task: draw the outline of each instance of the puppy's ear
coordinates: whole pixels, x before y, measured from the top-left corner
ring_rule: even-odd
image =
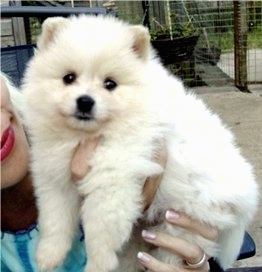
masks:
[[[41,50],[47,47],[49,43],[50,43],[53,41],[56,34],[59,31],[67,25],[68,21],[68,19],[61,17],[52,17],[47,19],[46,19],[42,25],[42,31],[40,36],[38,37],[37,46],[38,49]]]
[[[138,56],[140,58],[144,60],[147,60],[149,55],[150,49],[150,36],[147,28],[140,25],[135,25],[137,26],[131,26],[131,32],[133,35],[134,39],[133,43],[132,48],[134,51]]]

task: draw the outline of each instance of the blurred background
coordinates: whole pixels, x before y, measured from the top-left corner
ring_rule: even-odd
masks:
[[[190,1],[181,0],[177,1],[78,1],[71,0],[65,1],[9,1],[3,0],[0,5],[33,6],[51,6],[59,8],[66,6],[75,7],[104,7],[108,13],[135,24],[143,24],[149,28],[153,45],[156,49],[164,64],[175,74],[182,78],[189,87],[206,86],[236,86],[243,91],[248,91],[248,84],[262,84],[262,1],[204,1],[200,0]],[[1,47],[5,48],[16,45],[34,44],[44,17],[38,18],[34,17],[26,18],[6,18],[1,18]]]

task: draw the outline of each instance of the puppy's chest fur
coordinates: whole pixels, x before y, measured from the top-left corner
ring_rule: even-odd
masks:
[[[95,188],[102,186],[105,188],[111,186],[124,186],[132,188],[137,186],[142,187],[146,178],[148,177],[162,172],[162,167],[155,163],[154,159],[162,146],[159,145],[160,141],[165,135],[167,128],[164,124],[155,120],[144,116],[143,118],[126,120],[116,124],[110,124],[102,131],[101,140],[94,153],[88,163],[91,167],[91,170],[82,181],[78,189],[84,191],[84,194],[90,194],[89,187],[91,191]]]

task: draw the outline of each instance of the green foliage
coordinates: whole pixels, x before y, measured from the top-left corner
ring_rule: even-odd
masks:
[[[252,29],[248,34],[248,48],[261,48],[262,50],[262,25],[260,25]]]
[[[209,33],[208,35],[208,39],[211,46],[216,46],[220,48],[222,52],[226,52],[233,51],[234,49],[234,34],[233,29],[220,33]],[[259,25],[247,33],[247,48],[249,49],[254,48],[258,48],[262,49],[262,26],[260,25]],[[205,47],[206,46],[206,42],[202,37],[199,41],[198,45],[201,47]]]
[[[30,29],[30,43],[36,44],[35,43],[37,42],[37,38],[38,36],[41,32],[41,24],[39,20],[37,18],[33,17],[29,19]]]
[[[152,19],[156,25],[156,27],[150,30],[151,39],[154,40],[158,39],[159,38],[170,38],[183,37],[187,37],[191,36],[196,33],[196,31],[192,25],[191,22],[184,22],[176,23],[172,24],[172,26],[160,24],[155,18]]]

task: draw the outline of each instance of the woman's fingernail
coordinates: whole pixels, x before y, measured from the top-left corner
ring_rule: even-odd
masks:
[[[167,220],[175,220],[179,218],[180,217],[179,213],[176,212],[172,210],[167,210],[165,216]]]
[[[156,234],[154,232],[146,230],[143,230],[142,233],[142,237],[146,239],[151,239],[152,240],[156,238]]]
[[[147,263],[151,260],[150,259],[149,255],[143,252],[138,252],[137,257],[142,263]]]

